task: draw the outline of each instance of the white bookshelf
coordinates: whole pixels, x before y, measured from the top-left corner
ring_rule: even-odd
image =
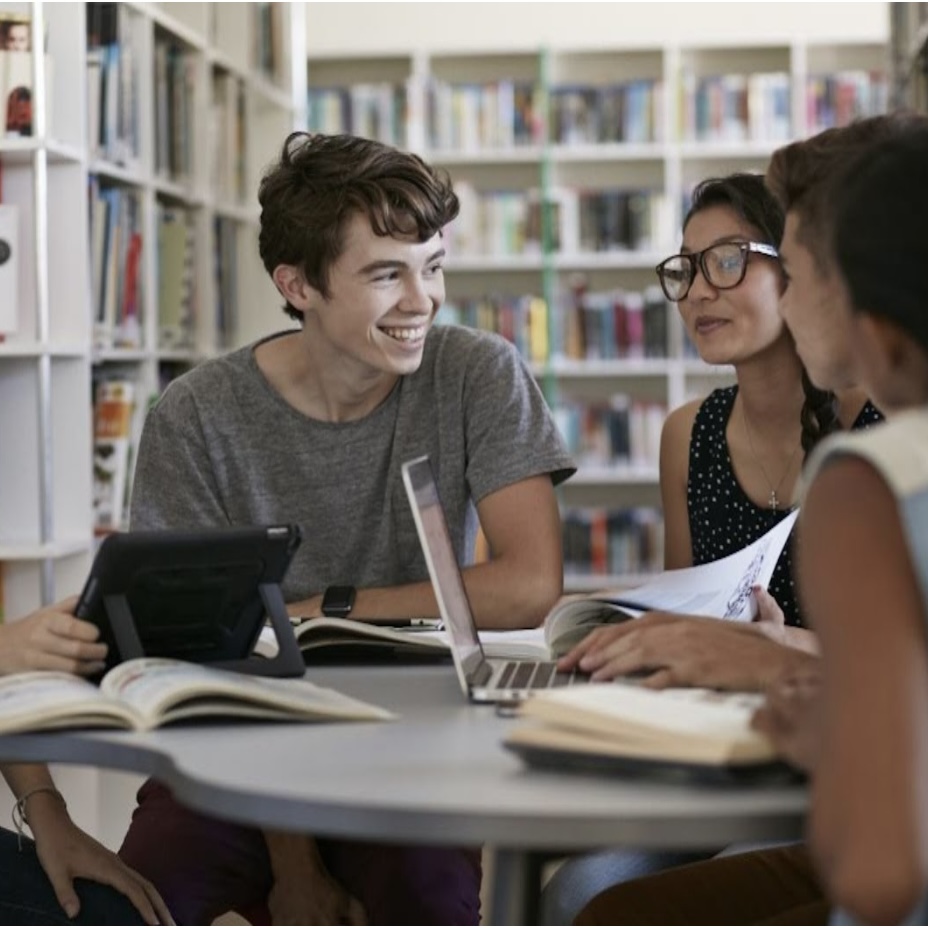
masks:
[[[893,104],[901,108],[911,108],[923,112],[928,112],[928,71],[925,66],[928,61],[928,4],[923,3],[893,3],[891,11],[891,41],[893,88]]]
[[[1,203],[18,206],[18,325],[0,343],[0,600],[7,621],[81,589],[95,549],[92,501],[92,381],[103,373],[131,379],[143,404],[169,374],[280,326],[284,318],[257,254],[257,182],[289,131],[305,123],[305,25],[303,4],[278,4],[277,67],[268,75],[254,63],[253,26],[256,3],[120,3],[137,78],[132,104],[138,128],[138,148],[122,159],[106,158],[89,139],[87,3],[0,2],[0,12],[29,15],[35,37],[45,35],[50,68],[40,68],[40,55],[33,53],[33,135],[24,137],[0,136]],[[95,346],[87,183],[95,175],[101,183],[129,190],[141,204],[140,340],[133,348]],[[156,205],[164,201],[192,211],[196,262],[193,273],[198,298],[194,342],[186,352],[159,347]],[[191,172],[183,179],[166,177],[155,170],[156,147],[154,50],[158,40],[174,40],[189,56],[196,117],[190,123]],[[118,846],[127,823],[128,803],[139,779],[71,767],[63,776],[74,818],[110,846]],[[208,119],[203,118],[213,77],[218,72],[240,88],[244,105],[243,181],[238,195],[215,189]],[[238,232],[234,284],[238,294],[239,317],[224,346],[214,325],[213,219],[223,216]]]
[[[775,147],[825,126],[812,123],[811,79],[847,72],[889,71],[886,43],[843,34],[835,42],[778,38],[743,41],[682,41],[675,35],[667,43],[612,45],[602,38],[594,47],[500,48],[499,40],[486,50],[452,45],[422,50],[423,40],[405,52],[342,53],[329,46],[310,54],[307,85],[312,88],[350,88],[358,84],[403,86],[407,103],[402,143],[479,192],[569,188],[605,189],[652,188],[662,199],[652,237],[645,248],[591,252],[548,251],[456,255],[451,235],[446,277],[449,300],[477,299],[493,293],[538,295],[547,299],[551,331],[558,322],[557,294],[579,274],[592,292],[619,288],[637,292],[655,284],[654,265],[678,246],[685,195],[699,179],[736,170],[762,171]],[[533,361],[532,367],[552,401],[606,399],[616,392],[674,407],[733,379],[730,370],[708,367],[684,352],[684,335],[674,307],[667,306],[667,357],[580,359],[554,354],[545,362]],[[453,85],[492,85],[502,81],[533,82],[540,89],[541,137],[518,144],[480,146],[473,132],[459,132],[464,145],[430,145],[430,88],[436,80]],[[663,89],[650,136],[623,142],[558,141],[545,103],[560,86],[599,87],[636,81],[657,81]],[[781,117],[738,132],[688,132],[685,89],[722,75],[747,87],[751,104],[762,97],[765,81],[786,87]],[[656,459],[648,467],[586,466],[559,492],[565,508],[660,506]],[[364,127],[336,120],[313,128],[364,133]],[[464,92],[451,103],[458,110],[474,105]],[[598,579],[614,586],[636,578],[610,575]],[[576,577],[576,588],[589,588],[598,578]],[[781,75],[756,81],[754,73]],[[396,133],[380,139],[396,144]],[[326,18],[317,16],[321,30]],[[440,138],[449,138],[447,125]]]

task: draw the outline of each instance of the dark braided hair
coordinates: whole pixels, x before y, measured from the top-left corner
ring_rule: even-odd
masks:
[[[710,207],[724,206],[732,210],[742,219],[753,227],[765,243],[778,247],[782,238],[785,224],[785,212],[780,202],[765,183],[763,175],[748,173],[734,173],[725,177],[706,179],[695,188],[691,204],[684,221],[684,228],[695,214]],[[825,436],[841,428],[837,413],[837,397],[830,391],[819,389],[811,381],[803,367],[802,382],[804,401],[800,418],[802,430],[801,441],[805,456]]]
[[[838,416],[838,404],[836,395],[831,391],[818,388],[811,382],[804,367],[802,373],[802,384],[804,395],[804,401],[801,413],[801,444],[806,458],[814,447],[826,436],[841,429],[841,425]]]

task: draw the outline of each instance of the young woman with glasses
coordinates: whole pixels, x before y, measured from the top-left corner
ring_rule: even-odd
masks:
[[[697,187],[684,224],[681,252],[662,261],[655,270],[666,297],[676,302],[687,332],[704,362],[733,366],[737,383],[676,409],[668,416],[662,433],[660,475],[665,527],[665,568],[674,569],[709,562],[737,551],[770,530],[794,508],[803,458],[823,435],[838,428],[859,428],[880,420],[880,414],[859,391],[848,389],[839,399],[812,386],[777,309],[787,282],[777,253],[785,222],[784,211],[759,175],[740,173],[705,181]],[[761,690],[781,673],[789,655],[766,646],[772,641],[814,651],[815,638],[804,628],[794,586],[791,545],[787,545],[774,571],[768,593],[756,590],[761,620],[734,633],[713,621],[654,613],[633,623],[596,630],[562,660],[564,668],[579,665],[600,680],[650,667],[652,685],[699,685]]]
[[[777,312],[785,281],[776,250],[784,229],[784,214],[759,175],[739,174],[704,182],[697,188],[684,225],[681,253],[664,260],[656,270],[665,296],[676,303],[688,334],[704,362],[733,365],[738,383],[678,409],[667,420],[662,441],[661,480],[666,526],[665,567],[674,568],[714,560],[743,547],[774,526],[793,508],[804,455],[821,436],[813,409],[819,393],[810,387],[792,340]],[[778,563],[769,589],[791,627],[802,625],[792,577],[789,546]],[[858,426],[880,417],[861,394],[846,405],[853,411],[844,426]]]

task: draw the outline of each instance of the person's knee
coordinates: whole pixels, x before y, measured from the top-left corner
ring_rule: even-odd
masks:
[[[140,801],[118,854],[124,862],[154,884],[178,923],[203,923],[229,910],[264,904],[271,887],[271,874],[266,845],[261,832],[198,814],[177,803],[165,788],[146,784],[139,793]]]

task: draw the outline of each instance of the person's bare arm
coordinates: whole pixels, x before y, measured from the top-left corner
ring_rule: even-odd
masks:
[[[548,475],[540,475],[505,487],[485,497],[477,506],[481,525],[489,546],[490,560],[463,570],[466,588],[478,626],[491,629],[537,627],[563,591],[563,562],[560,518],[552,481]],[[356,616],[368,618],[401,618],[411,616],[438,616],[438,607],[430,582],[424,582],[394,587],[358,589],[353,611]],[[321,592],[313,597],[290,606],[291,612],[309,616],[321,615]]]
[[[693,562],[692,547],[687,501],[687,493],[690,441],[693,423],[699,407],[699,401],[695,401],[678,408],[668,415],[662,430],[660,448],[660,484],[664,522],[664,569],[675,569],[692,566]]]
[[[335,925],[339,924],[362,925],[367,923],[363,908],[328,872],[320,856],[314,838],[305,835],[277,832],[264,832],[274,880],[268,899],[273,925]]]
[[[73,919],[80,911],[80,901],[74,887],[75,878],[87,879],[112,887],[128,898],[147,924],[174,924],[169,911],[154,886],[125,864],[112,852],[76,826],[69,816],[63,797],[57,793],[47,766],[33,764],[3,765],[0,771],[17,799],[24,799],[26,819],[35,839],[37,856],[58,900],[67,916]]]
[[[843,459],[823,470],[804,501],[799,552],[799,589],[811,621],[821,638],[823,695],[820,746],[814,772],[809,836],[814,857],[832,902],[867,923],[898,923],[909,911],[928,882],[928,670],[924,605],[899,520],[896,501],[876,472],[862,460]]]

